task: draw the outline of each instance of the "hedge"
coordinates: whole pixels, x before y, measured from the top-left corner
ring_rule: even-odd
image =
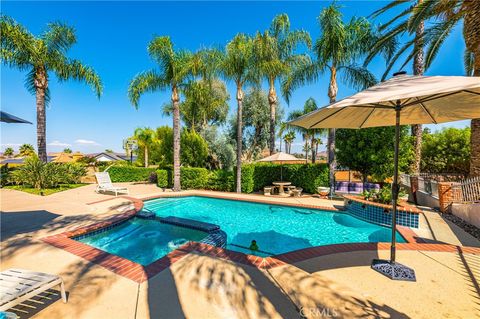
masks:
[[[168,187],[169,183],[169,178],[168,180],[169,175],[167,170],[158,170],[156,171],[157,177],[157,186],[163,188],[164,188]]]
[[[312,193],[316,193],[318,186],[329,186],[329,181],[328,166],[325,164],[292,164],[284,165],[263,163],[261,164],[248,164],[242,165],[242,193],[250,193],[260,191],[265,187],[281,179],[281,172],[285,181],[289,181],[295,186],[303,188],[305,192]],[[181,167],[181,185],[183,189],[204,189],[220,191],[235,191],[236,173],[230,171],[220,170],[210,171],[204,168]],[[172,170],[168,169],[157,170],[158,187],[172,186],[173,182],[173,177]]]
[[[208,186],[210,171],[205,168],[187,167],[181,167],[181,176],[180,181],[183,189],[204,189]]]
[[[148,181],[149,177],[152,172],[156,172],[154,168],[149,168],[129,166],[113,166],[108,169],[108,172],[111,178],[112,182],[127,182]]]
[[[312,193],[316,193],[318,186],[329,186],[328,166],[325,164],[292,164],[284,165],[276,164],[262,163],[260,164],[246,164],[242,166],[242,192],[249,193],[260,191],[266,186],[272,185],[273,182],[281,179],[281,175],[283,175],[283,180],[291,182],[295,186],[303,188],[305,192]]]

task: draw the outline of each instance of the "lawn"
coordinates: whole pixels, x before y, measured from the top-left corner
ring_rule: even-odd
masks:
[[[71,189],[72,189],[87,185],[88,184],[60,184],[57,188],[38,189],[20,185],[14,185],[4,186],[5,189],[11,189],[26,192],[32,194],[45,196]]]

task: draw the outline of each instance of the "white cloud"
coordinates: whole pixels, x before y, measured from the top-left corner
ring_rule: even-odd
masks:
[[[19,143],[3,143],[1,144],[0,145],[3,147],[17,147],[23,145]]]
[[[48,146],[61,147],[68,147],[72,145],[67,143],[66,143],[58,141],[59,140],[55,140],[55,141],[48,143]]]
[[[92,140],[78,139],[75,142],[75,143],[83,145],[101,145],[95,141]]]

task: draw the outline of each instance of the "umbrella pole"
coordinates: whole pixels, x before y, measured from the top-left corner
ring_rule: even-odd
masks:
[[[396,225],[397,203],[399,190],[398,177],[398,171],[400,132],[400,115],[402,107],[400,101],[397,101],[395,108],[395,115],[396,119],[395,130],[394,155],[394,174],[392,188],[392,220],[391,228],[392,232],[390,254],[390,260],[373,259],[371,266],[373,269],[394,280],[416,281],[416,278],[414,270],[402,264],[396,262]]]
[[[392,190],[392,223],[391,227],[392,231],[391,245],[390,254],[390,262],[393,263],[395,262],[396,254],[396,225],[397,203],[399,190],[398,177],[399,148],[400,130],[400,112],[401,108],[397,105],[395,109],[396,111],[395,139],[394,150],[394,172]]]

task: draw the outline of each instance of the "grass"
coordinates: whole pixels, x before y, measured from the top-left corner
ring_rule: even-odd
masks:
[[[21,191],[32,194],[37,195],[47,196],[56,193],[71,189],[77,188],[85,185],[87,184],[60,184],[58,187],[54,188],[42,189],[42,190],[25,186],[19,185],[14,185],[4,186],[5,189],[11,189]]]

